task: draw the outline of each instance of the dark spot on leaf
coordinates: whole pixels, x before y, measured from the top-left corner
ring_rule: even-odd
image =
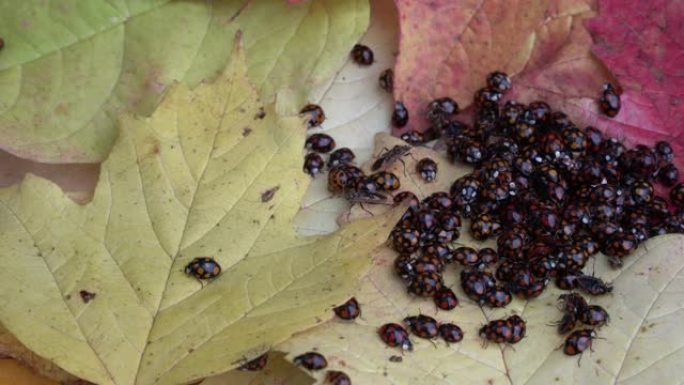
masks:
[[[270,217],[271,219],[275,219],[275,215],[272,214]]]
[[[244,129],[243,127],[243,131],[242,133],[243,137],[246,137],[250,135],[252,131],[253,130],[249,127],[245,127]]]
[[[267,202],[271,200],[279,189],[279,185],[269,189],[261,193],[261,201],[263,202]]]
[[[401,363],[403,361],[403,357],[397,355],[393,355],[389,357],[389,361],[392,362],[397,363]]]
[[[71,299],[71,295],[69,294],[68,293],[65,297],[66,300],[70,300]]]
[[[265,111],[264,111],[263,107],[261,107],[258,112],[254,115],[255,120],[258,119],[263,119],[266,115]]]
[[[96,297],[96,293],[87,291],[88,290],[81,290],[79,293],[80,296],[84,303],[86,303],[86,304],[92,300]]]
[[[194,348],[189,348],[188,351],[188,353],[193,353],[194,352]]]

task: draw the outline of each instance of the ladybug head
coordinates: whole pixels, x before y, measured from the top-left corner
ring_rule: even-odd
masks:
[[[403,341],[401,346],[403,351],[413,351],[413,346],[410,340],[409,339],[405,339],[407,340]]]

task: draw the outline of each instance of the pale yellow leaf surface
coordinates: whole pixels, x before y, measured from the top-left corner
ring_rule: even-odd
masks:
[[[225,371],[269,349],[274,344],[329,317],[329,307],[347,297],[370,266],[370,251],[385,240],[400,211],[357,222],[325,237],[298,237],[291,223],[310,179],[301,169],[305,128],[301,118],[276,115],[273,106],[262,106],[247,78],[244,54],[239,48],[232,56],[230,65],[214,84],[203,84],[192,90],[176,84],[154,114],[148,118],[124,117],[120,136],[102,167],[93,199],[87,206],[74,203],[54,183],[30,174],[21,184],[0,189],[0,309],[0,323],[27,347],[76,376],[98,384],[181,384]],[[204,285],[183,272],[184,266],[196,256],[214,256],[223,268],[222,275]],[[78,293],[84,289],[97,295],[87,304]],[[268,190],[275,191],[270,197],[262,195]]]
[[[372,156],[374,134],[381,132],[390,132],[390,112],[393,104],[392,95],[379,88],[378,79],[381,72],[394,66],[397,46],[398,23],[396,9],[392,0],[376,0],[371,2],[371,19],[369,29],[360,42],[370,47],[374,51],[375,62],[370,66],[360,66],[349,59],[332,80],[309,94],[308,100],[321,105],[327,117],[321,127],[308,132],[325,132],[335,139],[338,147],[348,147],[354,151],[358,163],[362,163]],[[327,189],[327,175],[320,175],[313,180],[302,201],[302,208],[295,219],[295,226],[300,234],[327,234],[339,228],[335,218],[349,207],[344,199],[332,195]],[[298,99],[290,97],[286,92],[278,97],[278,109],[290,113],[298,111],[302,106],[294,104]]]
[[[267,366],[262,370],[254,372],[235,370],[216,376],[211,377],[202,382],[202,385],[310,385],[315,383],[315,379],[305,372],[301,370],[290,361],[286,359],[284,354],[279,352],[274,352],[269,355]]]
[[[387,248],[374,255],[373,266],[355,295],[362,308],[362,316],[352,323],[336,319],[299,334],[277,347],[291,358],[306,351],[317,350],[328,358],[330,369],[346,371],[354,383],[383,385],[490,384],[533,385],[552,384],[679,384],[684,376],[684,368],[681,364],[684,350],[684,336],[680,326],[684,320],[684,258],[684,238],[679,235],[667,235],[650,240],[626,260],[626,266],[621,270],[610,270],[603,255],[596,256],[595,273],[614,284],[616,290],[610,295],[591,298],[590,302],[604,307],[611,314],[611,323],[597,332],[602,339],[595,340],[594,351],[584,354],[579,367],[576,358],[566,356],[558,348],[564,341],[552,324],[562,316],[557,309],[557,297],[563,292],[551,284],[540,298],[527,302],[516,299],[504,309],[480,308],[463,293],[457,278],[460,267],[450,265],[445,274],[445,282],[455,290],[462,304],[452,312],[438,311],[431,300],[410,296],[401,280],[394,274],[393,263],[396,253]],[[400,322],[404,317],[420,313],[432,316],[443,322],[454,322],[464,329],[465,338],[462,342],[448,346],[439,339],[434,343],[414,337],[415,352],[403,354],[397,349],[386,347],[377,335],[377,327],[388,322]],[[434,184],[417,183],[413,157],[405,157],[407,177],[403,177],[403,166],[397,162],[390,170],[402,178],[402,187],[416,192],[421,198],[434,191],[447,190],[452,180],[470,170],[462,165],[452,166],[443,156],[429,149],[418,147],[411,151],[416,160],[428,155],[439,162],[440,174]],[[485,348],[477,334],[479,327],[489,320],[502,317],[519,313],[528,323],[528,337],[511,348],[489,343]],[[376,150],[398,144],[399,140],[386,134],[377,136]],[[483,247],[469,236],[466,222],[458,242]],[[364,210],[354,207],[350,218],[369,216]],[[385,206],[365,206],[377,215],[386,210]],[[402,362],[389,361],[392,356],[402,356]],[[313,373],[320,383],[325,373]]]

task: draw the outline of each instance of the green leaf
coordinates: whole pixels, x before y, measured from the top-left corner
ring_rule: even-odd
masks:
[[[250,77],[260,90],[265,101],[270,101],[280,89],[290,88],[303,103],[308,89],[331,77],[346,57],[350,48],[367,28],[369,11],[366,0],[344,1],[320,0],[292,6],[280,0],[176,1],[161,0],[140,2],[94,0],[85,2],[74,0],[47,3],[37,0],[0,2],[0,33],[6,44],[0,56],[0,134],[4,138],[2,148],[19,156],[46,162],[97,162],[105,157],[116,137],[116,118],[123,111],[149,116],[173,82],[179,80],[190,86],[217,75],[229,59],[234,34],[238,29],[243,31]]]
[[[204,84],[191,91],[184,85],[175,86],[150,118],[124,116],[122,133],[102,168],[93,201],[83,207],[72,202],[57,186],[41,178],[29,176],[20,185],[0,190],[0,309],[0,322],[32,351],[51,360],[74,375],[99,384],[180,384],[226,370],[269,349],[272,345],[329,317],[328,307],[353,293],[358,278],[370,268],[369,252],[384,240],[403,209],[354,223],[329,236],[301,238],[296,235],[292,223],[310,178],[301,171],[302,151],[306,129],[300,117],[279,117],[270,106],[262,106],[247,79],[244,58],[240,53],[215,84]],[[183,273],[184,266],[196,256],[214,256],[223,268],[222,275],[204,285]],[[83,290],[96,294],[94,300],[84,301],[79,293]]]

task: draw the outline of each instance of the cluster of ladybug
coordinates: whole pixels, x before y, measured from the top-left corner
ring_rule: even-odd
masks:
[[[432,298],[440,309],[451,310],[458,304],[455,294],[444,285],[441,274],[446,265],[454,261],[466,267],[460,273],[461,286],[467,296],[482,306],[505,307],[515,295],[527,300],[539,296],[552,278],[564,290],[581,290],[592,296],[612,292],[612,286],[599,278],[582,272],[590,257],[601,251],[615,268],[621,266],[623,258],[635,250],[642,241],[659,234],[684,232],[684,184],[678,182],[679,172],[673,161],[674,153],[668,142],[660,141],[652,148],[641,144],[629,150],[617,139],[606,137],[595,127],[580,129],[562,111],[552,111],[547,103],[539,101],[524,105],[511,100],[500,106],[503,95],[512,86],[508,75],[495,71],[487,77],[487,87],[475,92],[475,124],[469,125],[454,119],[459,110],[457,103],[448,97],[433,100],[427,107],[427,116],[432,125],[425,133],[408,131],[401,138],[413,146],[439,138],[446,146],[449,157],[475,166],[475,171],[454,181],[448,193],[438,191],[421,202],[409,191],[396,195],[395,202],[410,199],[409,208],[390,235],[389,245],[399,253],[394,269],[407,283],[409,293]],[[597,307],[575,305],[575,312],[566,314],[560,325],[570,332],[578,321],[593,326],[608,320],[606,311]],[[498,343],[522,339],[515,331],[517,319],[496,320],[482,328],[480,335]],[[470,232],[478,241],[497,236],[497,249],[485,248],[478,250],[464,246],[454,248],[462,218],[470,218]],[[584,329],[571,334],[566,341],[565,353],[583,352],[595,336],[594,331]],[[612,117],[620,111],[620,100],[615,88],[607,84],[598,103],[605,114]],[[395,127],[404,127],[408,121],[408,110],[398,101],[392,117]],[[653,185],[656,181],[671,188],[670,200],[678,209],[673,212],[664,198],[657,196]]]
[[[558,323],[558,330],[559,334],[564,335],[570,333],[566,338],[563,349],[565,354],[570,355],[582,354],[587,349],[591,349],[593,339],[598,337],[596,333],[593,329],[582,328],[584,329],[574,330],[580,323],[592,327],[598,328],[608,323],[610,318],[606,310],[602,307],[598,305],[589,305],[583,297],[577,293],[561,294],[560,299],[562,304],[561,309],[563,316]]]
[[[414,335],[420,338],[432,340],[438,337],[442,338],[446,343],[459,343],[463,338],[464,334],[462,330],[458,325],[451,323],[441,323],[431,317],[421,314],[407,317],[402,321]],[[413,350],[413,345],[406,329],[402,325],[395,323],[388,323],[383,325],[378,329],[378,333],[381,339],[390,347],[399,347],[404,351],[409,351]]]

